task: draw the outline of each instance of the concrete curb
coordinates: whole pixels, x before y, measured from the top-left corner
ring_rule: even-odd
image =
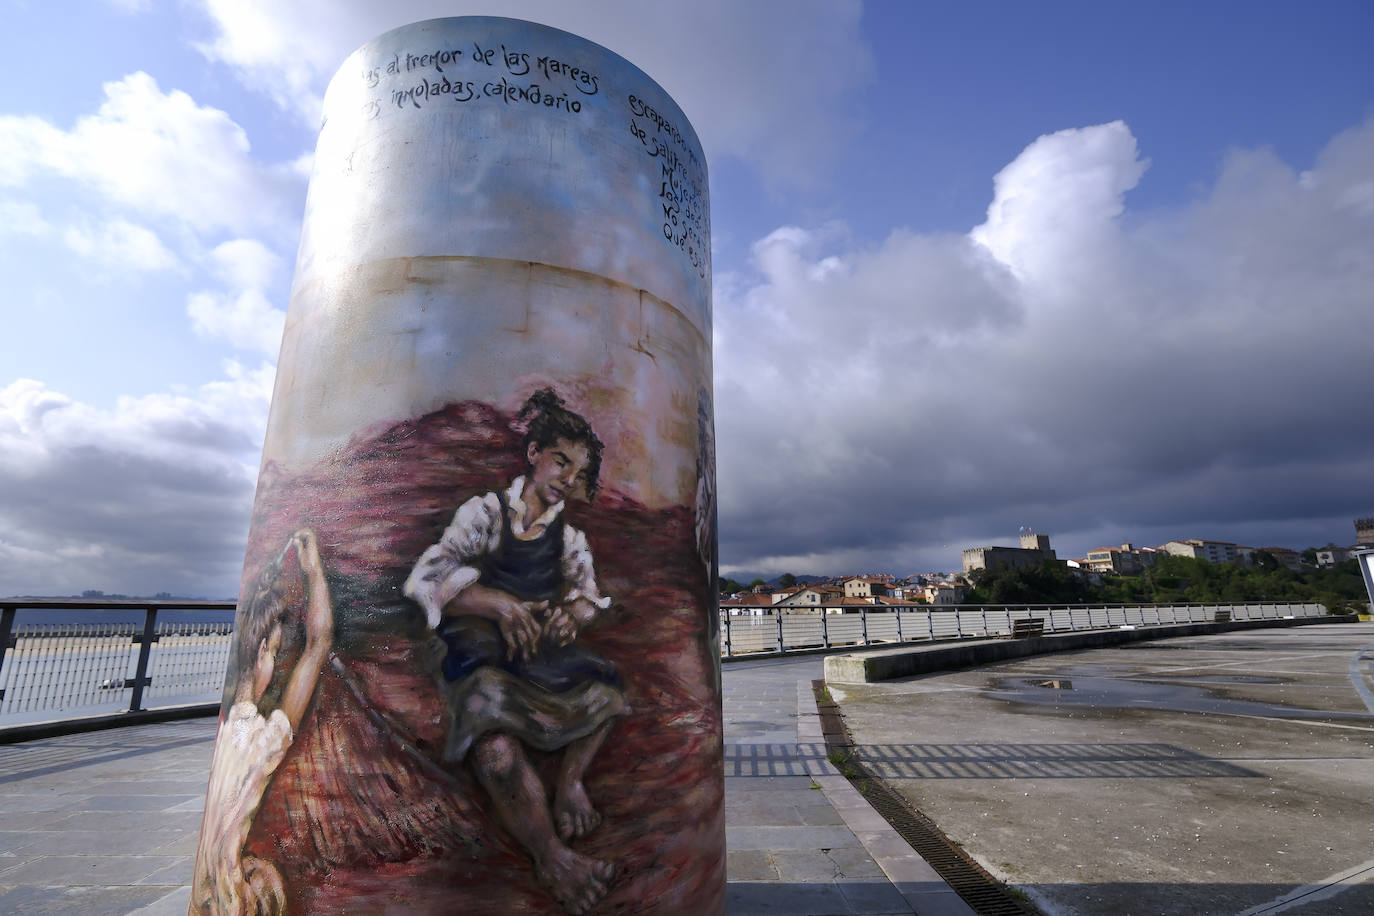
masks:
[[[830,804],[905,900],[920,916],[973,916],[974,912],[945,881],[870,804],[854,786],[826,757],[826,747],[815,697],[809,682],[800,680],[797,685],[797,739],[799,752],[818,766],[809,770]]]
[[[221,702],[135,711],[128,711],[106,715],[54,720],[14,726],[0,727],[0,745],[19,743],[67,735],[79,734],[134,725],[140,725],[203,717],[216,716],[221,712]]]
[[[1198,623],[1090,631],[1028,638],[976,640],[941,646],[913,645],[886,651],[828,656],[824,664],[825,681],[840,684],[861,684],[986,664],[1034,655],[1073,650],[1101,648],[1141,641],[1258,629],[1358,622],[1357,615],[1328,615],[1321,617],[1235,621],[1224,623]]]

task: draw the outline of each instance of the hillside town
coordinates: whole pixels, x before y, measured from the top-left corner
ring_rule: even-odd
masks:
[[[962,576],[928,573],[899,578],[888,574],[876,574],[829,578],[785,587],[761,583],[721,599],[721,608],[733,616],[758,616],[770,612],[772,608],[786,609],[793,613],[843,613],[872,605],[907,605],[911,604],[952,605],[961,603],[968,588],[968,582]]]
[[[1354,519],[1355,543],[1345,547],[1331,545],[1299,551],[1279,546],[1256,547],[1228,541],[1199,538],[1174,539],[1157,546],[1136,546],[1129,542],[1095,548],[1078,558],[1058,558],[1047,534],[1021,532],[1018,546],[980,546],[962,550],[962,573],[928,572],[901,577],[885,573],[868,573],[825,578],[782,575],[771,583],[757,580],[747,587],[726,589],[732,580],[722,580],[721,609],[732,616],[761,616],[775,608],[793,613],[850,613],[865,607],[892,605],[956,605],[963,602],[979,572],[994,573],[1004,570],[1041,566],[1047,563],[1060,565],[1077,577],[1098,585],[1108,577],[1137,575],[1157,565],[1163,557],[1179,557],[1214,564],[1228,563],[1241,567],[1282,567],[1294,572],[1335,567],[1362,549],[1374,549],[1374,517]]]

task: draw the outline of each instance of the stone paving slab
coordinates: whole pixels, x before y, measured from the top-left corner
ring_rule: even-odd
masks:
[[[185,874],[178,880],[160,882],[178,885],[186,882],[191,866],[185,857],[113,854],[107,852],[103,854],[76,855],[66,854],[45,854],[0,874],[0,881],[6,885],[63,886],[71,887],[84,886],[133,885],[153,883],[146,880],[176,865],[184,866]]]
[[[0,747],[0,913],[178,916],[185,914],[216,724],[210,718],[138,726]],[[729,914],[877,916],[912,913],[967,916],[970,911],[828,762],[809,682],[822,673],[822,659],[815,657],[729,664],[725,669],[725,794]]]
[[[132,911],[130,916],[184,916],[188,912],[190,901],[190,886],[182,886],[166,894],[157,900],[147,905]]]
[[[807,659],[779,659],[749,664],[733,663],[725,668],[726,795],[727,845],[730,849],[728,908],[730,914],[932,914],[936,916],[969,916],[973,911],[949,888],[828,760],[810,681],[822,675],[822,659],[814,656]],[[777,820],[803,818],[806,813],[827,823],[774,824]]]
[[[0,887],[0,912],[42,916],[120,916],[140,910],[168,896],[166,888],[141,887],[112,885],[108,886],[22,886],[11,888]],[[184,916],[187,907],[184,901],[178,916]],[[184,900],[189,903],[189,886]]]

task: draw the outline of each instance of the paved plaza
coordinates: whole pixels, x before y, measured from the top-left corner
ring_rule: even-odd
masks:
[[[212,717],[171,723],[133,726],[0,747],[0,912],[31,914],[115,914],[138,913],[184,916],[189,899],[189,884],[217,722]]]
[[[1374,632],[1369,624],[1235,631],[1046,655],[875,684],[830,686],[866,765],[996,875],[1027,894],[1047,913],[1329,914],[1374,912]],[[0,746],[0,913],[184,914],[216,722],[206,717]],[[724,666],[729,913],[735,914],[967,914],[972,912],[828,761],[810,682],[822,676],[823,658],[812,656],[735,661]]]
[[[1023,890],[1048,913],[1079,914],[1374,914],[1374,626],[1365,623],[1235,631],[1054,654],[861,686],[830,685],[867,766],[1000,879]]]
[[[729,887],[728,913],[863,914],[915,913],[939,916],[973,913],[828,761],[810,682],[822,676],[822,657],[735,662],[725,666],[726,808]]]
[[[214,737],[214,718],[135,726],[0,747],[0,913],[184,916],[187,908],[190,879]],[[967,914],[972,912],[870,807],[826,759],[809,682],[821,676],[822,658],[814,657],[736,662],[725,666],[726,795],[729,854],[729,911],[733,914]]]

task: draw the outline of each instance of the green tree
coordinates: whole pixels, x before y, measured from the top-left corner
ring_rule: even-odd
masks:
[[[789,572],[781,575],[778,580],[779,587],[785,589],[794,587],[797,581],[795,576]]]
[[[1047,561],[1037,565],[993,570],[975,570],[970,574],[971,588],[966,597],[966,602],[1000,604],[1033,603],[1077,603],[1102,600],[1099,592],[1063,564],[1052,561]]]
[[[974,571],[968,576],[971,586],[965,600],[969,603],[1001,604],[1076,603],[1083,602],[1164,604],[1189,602],[1193,603],[1318,602],[1334,613],[1366,612],[1369,599],[1357,561],[1352,559],[1328,568],[1287,569],[1269,552],[1257,551],[1255,565],[1244,566],[1228,563],[1211,563],[1197,558],[1161,556],[1138,576],[1103,575],[1100,585],[1093,585],[1063,565],[1051,562],[1036,567]]]
[[[741,583],[731,578],[725,577],[718,577],[718,590],[720,594],[734,594],[744,590],[745,586]]]

